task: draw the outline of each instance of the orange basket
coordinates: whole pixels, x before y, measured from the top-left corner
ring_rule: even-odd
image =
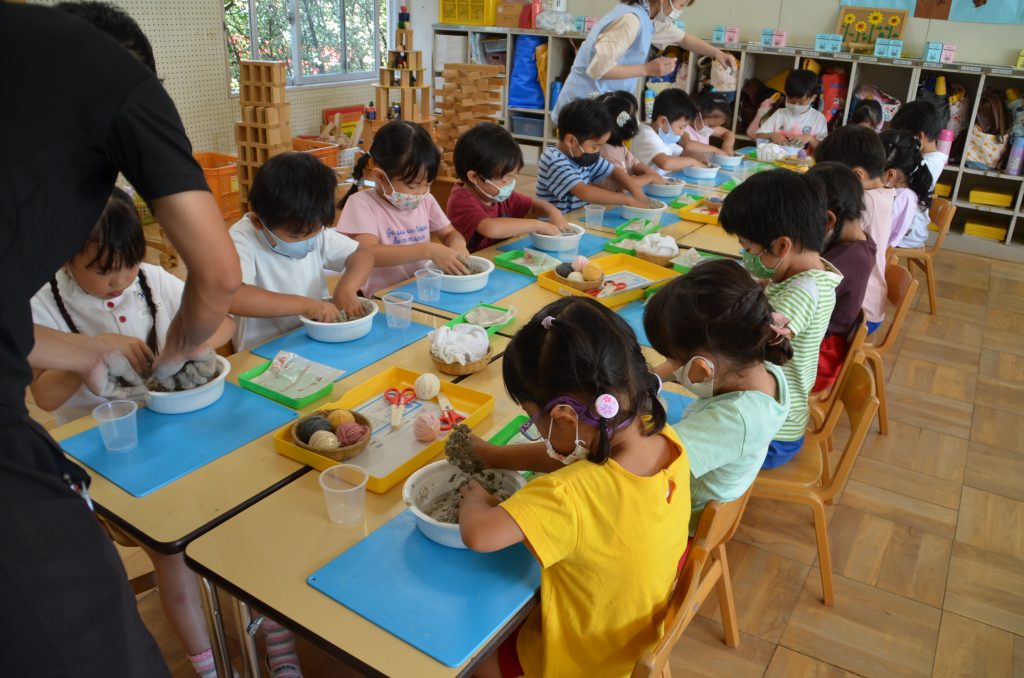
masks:
[[[315,139],[309,139],[298,137],[292,138],[292,147],[294,151],[309,153],[320,159],[328,168],[335,168],[338,164],[338,156],[339,148],[337,144],[322,141]]]
[[[217,202],[223,217],[226,221],[238,219],[242,213],[240,201],[237,161],[237,157],[229,155],[210,152],[196,152],[194,157],[201,167],[214,198]]]

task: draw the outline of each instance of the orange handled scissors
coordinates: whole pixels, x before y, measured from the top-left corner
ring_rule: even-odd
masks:
[[[396,430],[400,427],[405,408],[408,403],[415,399],[415,392],[412,388],[399,389],[392,387],[385,390],[384,397],[391,405],[391,414],[390,423],[392,430]]]
[[[439,418],[441,423],[440,431],[449,431],[466,418],[454,410],[449,399],[444,394],[439,392],[437,398],[441,411]]]

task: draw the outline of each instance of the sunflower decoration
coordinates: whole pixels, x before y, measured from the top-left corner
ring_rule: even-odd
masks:
[[[857,33],[865,33],[868,28],[866,21],[860,21],[855,24],[854,29]]]
[[[881,24],[883,20],[883,13],[878,11],[874,11],[869,14],[868,21],[872,26],[876,26]]]
[[[843,24],[848,25],[853,24],[856,20],[856,16],[852,13],[847,13],[843,18]]]
[[[899,27],[901,23],[901,17],[898,15],[891,15],[888,20],[888,25],[894,28]]]

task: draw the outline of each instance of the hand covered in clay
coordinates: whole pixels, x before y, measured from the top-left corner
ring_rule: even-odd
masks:
[[[114,351],[103,354],[101,358],[83,377],[84,384],[98,396],[109,399],[144,400],[148,395],[148,390],[144,382],[126,357],[119,352]]]
[[[153,382],[155,387],[164,391],[179,391],[188,390],[206,384],[217,375],[218,364],[216,358],[216,353],[208,347],[204,347],[194,355],[184,361],[180,361],[158,363],[154,368]]]
[[[497,505],[501,502],[497,497],[491,494],[478,482],[474,479],[470,479],[468,483],[461,488],[462,498],[462,505],[463,507],[470,503],[484,503],[492,507]]]

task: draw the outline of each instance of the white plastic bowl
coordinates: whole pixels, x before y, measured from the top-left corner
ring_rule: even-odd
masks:
[[[686,183],[680,179],[669,177],[664,177],[666,183],[662,185],[658,184],[647,184],[644,188],[645,193],[652,197],[659,198],[675,198],[681,195],[685,189]]]
[[[735,169],[741,164],[743,159],[742,156],[735,156],[737,155],[730,156],[718,154],[713,154],[713,162],[725,169]]]
[[[720,166],[712,163],[710,167],[695,167],[693,166],[684,168],[683,171],[684,175],[690,178],[697,179],[716,179]]]
[[[553,236],[537,233],[531,233],[531,239],[534,247],[540,250],[558,252],[577,249],[581,238],[585,232],[584,228],[575,224],[569,224],[572,234]]]
[[[446,274],[431,261],[427,263],[428,268],[442,273],[441,288],[443,292],[454,293],[466,293],[478,291],[486,286],[490,275],[494,268],[493,262],[481,257],[471,255],[470,260],[486,267],[483,272],[469,275],[452,275]]]
[[[438,544],[452,548],[466,549],[461,537],[459,525],[439,522],[431,518],[418,507],[429,504],[436,497],[454,488],[455,484],[451,481],[452,476],[459,471],[446,460],[442,460],[427,465],[412,474],[406,481],[403,488],[403,498],[415,518],[417,526],[424,536]],[[518,472],[494,469],[487,472],[501,474],[502,488],[513,493],[525,485],[526,481]]]
[[[231,370],[231,365],[223,356],[216,355],[220,373],[211,381],[206,384],[191,390],[174,392],[150,392],[147,407],[154,412],[164,414],[183,414],[204,408],[214,403],[222,396],[224,389],[224,382]]]
[[[621,214],[623,218],[628,220],[636,218],[652,220],[656,222],[661,216],[667,208],[666,203],[656,200],[661,206],[657,208],[638,208],[625,205],[621,206]]]
[[[359,299],[367,313],[361,318],[345,322],[331,323],[314,321],[304,316],[299,317],[305,327],[308,335],[313,340],[331,343],[353,341],[366,335],[372,330],[373,318],[378,312],[378,307],[374,302],[368,299]]]

